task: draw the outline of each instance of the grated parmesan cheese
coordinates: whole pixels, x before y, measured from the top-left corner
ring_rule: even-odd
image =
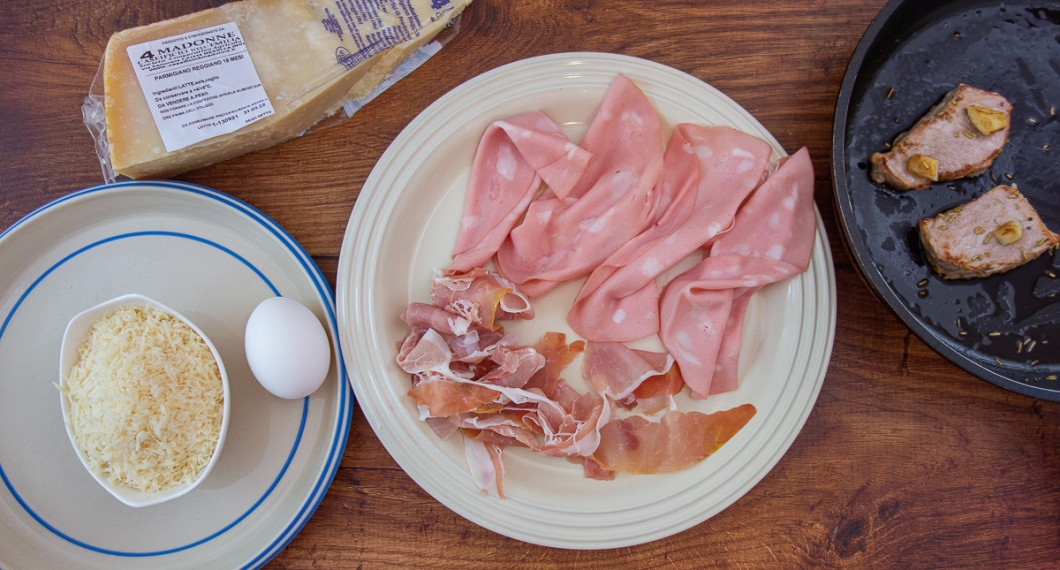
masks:
[[[205,340],[180,319],[154,307],[124,306],[108,313],[95,322],[81,345],[78,358],[60,389],[68,399],[68,423],[80,452],[91,468],[111,483],[150,493],[193,482],[209,462],[217,444],[222,423],[224,392],[218,364]]]

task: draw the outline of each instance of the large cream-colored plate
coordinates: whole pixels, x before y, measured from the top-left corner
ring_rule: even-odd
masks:
[[[0,568],[236,568],[261,566],[282,549],[309,519],[333,479],[346,444],[352,409],[352,395],[340,363],[331,289],[310,257],[284,229],[252,207],[220,192],[178,181],[121,182],[85,189],[43,206],[0,235],[0,431]],[[219,462],[198,488],[177,499],[154,507],[130,508],[108,494],[83,468],[66,435],[58,394],[59,354],[64,328],[73,315],[106,299],[133,292],[148,295],[181,312],[199,326],[218,348],[230,376],[230,426]],[[324,386],[303,400],[282,400],[268,393],[253,378],[243,352],[243,327],[259,301],[276,295],[291,297],[308,306],[326,327],[333,341],[333,365]]]
[[[778,159],[785,151],[753,117],[726,96],[694,77],[653,62],[623,56],[594,53],[570,53],[531,58],[492,70],[458,87],[427,108],[390,145],[367,180],[351,214],[340,255],[336,297],[341,346],[357,401],[378,437],[402,468],[432,496],[465,518],[503,535],[536,544],[579,549],[622,547],[665,537],[704,521],[742,497],[778,462],[801,428],[819,393],[831,351],[835,319],[835,281],[828,245],[819,214],[811,267],[807,273],[761,290],[751,302],[741,355],[741,384],[739,390],[700,401],[681,399],[681,409],[708,412],[750,402],[759,410],[748,425],[714,455],[690,469],[666,475],[620,475],[612,482],[585,479],[579,466],[516,449],[506,450],[505,500],[481,494],[470,478],[459,436],[443,442],[418,418],[413,400],[406,396],[410,379],[394,363],[395,345],[408,331],[398,315],[411,300],[429,301],[428,286],[433,269],[446,267],[458,228],[472,159],[481,133],[491,121],[542,108],[576,140],[581,137],[616,73],[624,73],[646,93],[669,128],[680,122],[733,126],[771,142]],[[531,344],[547,329],[569,333],[564,316],[580,284],[573,282],[550,292],[535,303],[537,319],[507,328]],[[564,376],[582,388],[576,361]]]

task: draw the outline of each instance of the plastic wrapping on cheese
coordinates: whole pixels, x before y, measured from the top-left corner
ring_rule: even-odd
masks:
[[[85,123],[94,137],[105,180],[112,181],[119,175],[135,178],[162,178],[218,162],[298,137],[314,127],[337,122],[325,121],[345,106],[347,116],[358,107],[349,103],[372,97],[398,73],[410,72],[403,64],[418,53],[434,53],[424,48],[445,30],[472,0],[381,0],[373,3],[354,0],[241,0],[199,12],[116,33],[110,38],[99,73],[82,108]]]
[[[223,417],[224,389],[218,365],[209,346],[193,329],[172,315],[150,307],[121,307],[101,317],[93,326],[80,349],[79,357],[60,388],[69,402],[68,423],[80,452],[90,466],[112,483],[146,492],[156,492],[194,481],[210,461],[219,437]]]

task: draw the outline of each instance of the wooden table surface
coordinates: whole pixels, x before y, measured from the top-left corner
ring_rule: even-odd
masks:
[[[274,568],[489,567],[791,567],[814,566],[933,567],[1056,567],[1060,546],[1060,404],[1004,391],[957,368],[912,334],[864,284],[844,247],[834,213],[829,160],[834,106],[848,59],[885,0],[806,1],[637,0],[475,0],[463,16],[459,34],[435,57],[340,126],[318,131],[278,146],[178,176],[244,199],[280,223],[305,247],[333,285],[344,228],[361,185],[394,136],[430,102],[477,74],[528,56],[567,51],[613,52],[650,59],[692,74],[726,93],[761,121],[789,152],[806,145],[815,161],[817,205],[824,216],[836,268],[838,316],[832,359],[815,407],[790,449],[761,482],[727,509],[695,527],[655,542],[612,550],[569,551],[528,544],[493,533],[448,510],[409,479],[376,438],[360,410],[355,410],[345,456],[326,496],[302,531],[267,565]],[[0,9],[0,229],[8,228],[31,210],[76,189],[101,183],[101,173],[79,111],[110,33],[220,4],[206,0],[91,1],[15,0]]]

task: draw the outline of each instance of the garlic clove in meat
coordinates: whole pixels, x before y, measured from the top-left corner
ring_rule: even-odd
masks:
[[[1018,223],[1013,220],[1009,220],[993,231],[994,235],[1000,244],[1005,245],[1009,245],[1016,242],[1021,238],[1022,232]]]
[[[907,169],[912,173],[918,176],[934,181],[938,181],[938,161],[931,157],[921,154],[914,154],[907,160]]]
[[[966,110],[967,116],[974,127],[983,135],[988,136],[1008,126],[1008,118],[1005,112],[977,105],[971,105]]]

